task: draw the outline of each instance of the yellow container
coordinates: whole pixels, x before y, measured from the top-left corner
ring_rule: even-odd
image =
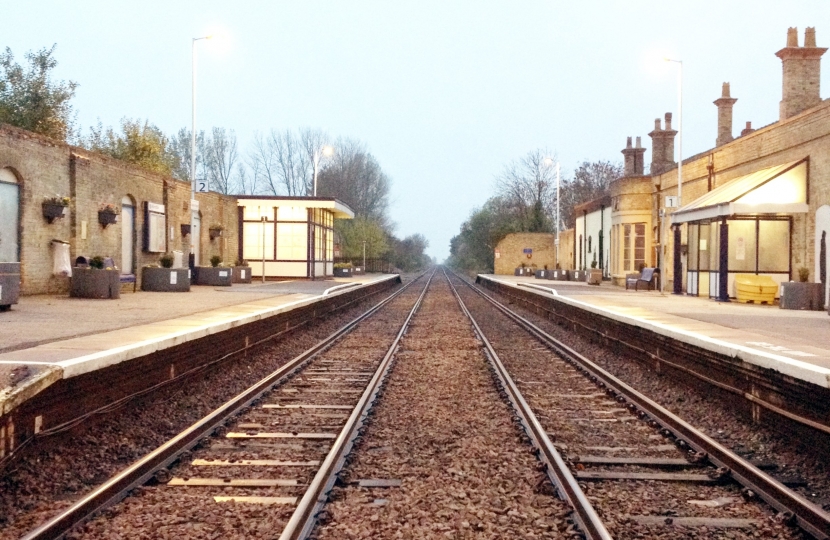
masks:
[[[750,274],[736,274],[735,279],[737,301],[745,303],[762,303],[773,304],[779,285],[769,276]]]

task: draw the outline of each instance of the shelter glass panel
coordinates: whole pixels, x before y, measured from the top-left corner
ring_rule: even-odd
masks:
[[[277,221],[301,221],[305,222],[308,221],[308,213],[306,208],[302,207],[279,207],[277,211]]]
[[[688,270],[697,270],[699,262],[699,224],[688,224]]]
[[[709,232],[708,249],[708,270],[713,271],[719,270],[720,244],[720,222],[713,222],[708,225]]]
[[[264,256],[265,260],[274,260],[274,222],[268,222],[264,224],[261,222],[254,222],[252,223],[243,223],[243,258],[247,260],[263,260],[263,239],[264,241]]]
[[[279,260],[301,260],[307,260],[308,236],[307,225],[303,224],[285,223],[277,223],[278,250],[277,254]]]
[[[789,272],[790,266],[790,220],[760,220],[759,225],[759,243],[762,247],[759,253],[758,262],[758,272]]]
[[[263,216],[269,219],[273,219],[274,215],[274,205],[268,205],[262,204],[264,205],[246,206],[243,207],[243,220],[260,221]]]
[[[754,272],[756,268],[756,252],[757,248],[756,233],[756,220],[729,220],[728,225],[728,246],[729,250],[728,259],[728,271],[750,272]]]

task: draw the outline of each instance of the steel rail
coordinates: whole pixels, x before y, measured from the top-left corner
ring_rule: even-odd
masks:
[[[632,404],[671,432],[677,442],[683,441],[694,450],[706,454],[709,461],[718,467],[726,468],[734,480],[750,490],[776,510],[791,514],[800,528],[819,540],[830,540],[830,514],[823,510],[695,428],[668,410],[636,390],[565,344],[462,279],[465,284],[500,311],[590,378],[613,396],[618,396]]]
[[[74,527],[88,520],[95,514],[115,504],[127,496],[132,489],[145,483],[159,470],[174,463],[181,453],[194,447],[230,418],[300,370],[317,355],[327,349],[406,290],[424,275],[423,274],[412,281],[333,333],[225,403],[171,439],[115,475],[67,509],[22,537],[22,540],[49,540],[61,538]]]
[[[278,540],[299,540],[307,538],[317,524],[317,515],[328,500],[328,494],[333,487],[350,451],[387,376],[393,364],[393,360],[400,342],[425,295],[435,274],[434,269],[424,288],[378,367],[364,392],[332,446],[329,452],[281,534]]]
[[[513,408],[519,416],[527,434],[536,448],[540,451],[539,458],[546,467],[546,472],[556,488],[561,498],[567,502],[573,510],[576,524],[589,540],[611,540],[612,537],[584,493],[563,459],[551,441],[543,427],[511,377],[495,350],[464,303],[445,271],[445,276],[464,315],[470,320],[475,332],[483,344],[487,357],[507,394]]]

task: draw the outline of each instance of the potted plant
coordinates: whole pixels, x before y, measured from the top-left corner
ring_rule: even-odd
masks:
[[[158,265],[149,265],[142,268],[142,280],[141,287],[143,291],[164,292],[186,292],[190,290],[190,282],[187,268],[172,268],[174,260],[173,254],[166,254],[160,257]]]
[[[349,263],[334,263],[334,277],[350,277],[352,274],[352,265],[349,261]]]
[[[241,259],[237,259],[232,268],[232,283],[251,283],[252,279],[251,270],[247,261]]]
[[[120,272],[109,257],[96,256],[89,259],[87,266],[77,266],[72,269],[72,275],[70,279],[70,297],[108,299],[115,299],[120,298]]]
[[[221,237],[224,229],[223,225],[219,224],[214,224],[209,227],[209,236],[211,241],[218,237]]]
[[[798,271],[799,282],[794,281],[782,283],[781,286],[779,307],[783,309],[802,310],[823,310],[824,306],[824,291],[821,283],[809,283],[809,269],[805,267],[800,267]]]
[[[595,258],[591,264],[591,268],[586,277],[586,283],[593,285],[600,285],[602,278],[602,269],[597,268],[598,264]]]
[[[211,267],[206,267],[200,266],[194,268],[194,283],[198,285],[221,286],[231,286],[232,282],[232,268],[220,266],[223,259],[219,255],[215,255],[210,258]]]
[[[188,236],[190,233],[191,229],[191,225],[189,224],[180,224],[180,230],[182,237]]]
[[[116,207],[112,204],[107,203],[100,205],[98,213],[98,221],[105,229],[108,225],[117,223],[117,217],[118,215]]]
[[[43,216],[50,225],[55,219],[61,218],[65,215],[65,211],[71,200],[69,197],[54,196],[45,198],[42,204],[42,208]]]

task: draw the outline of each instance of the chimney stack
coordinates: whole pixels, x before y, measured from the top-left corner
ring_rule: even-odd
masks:
[[[644,154],[646,149],[641,146],[641,137],[636,137],[636,146],[632,147],[632,137],[628,137],[627,139],[626,148],[622,152],[624,156],[624,174],[626,177],[631,176],[642,176],[644,173]]]
[[[651,174],[658,174],[675,166],[674,158],[674,141],[677,131],[671,129],[671,125],[672,113],[665,113],[665,123],[666,129],[661,129],[661,122],[659,118],[655,120],[655,129],[649,135],[652,139],[652,151]]]
[[[782,60],[783,72],[783,84],[782,99],[780,103],[780,120],[784,120],[815,106],[821,102],[820,91],[820,58],[828,49],[816,47],[815,28],[806,28],[804,46],[799,48],[796,28],[789,28],[787,35],[787,46],[775,54]]]
[[[718,107],[718,132],[716,142],[716,146],[720,146],[734,140],[732,133],[732,121],[733,117],[732,112],[733,107],[737,99],[730,96],[730,83],[724,82],[722,86],[722,96],[713,102]]]
[[[741,136],[747,135],[755,131],[756,130],[751,127],[751,121],[747,121],[746,123],[746,127],[741,132]]]

